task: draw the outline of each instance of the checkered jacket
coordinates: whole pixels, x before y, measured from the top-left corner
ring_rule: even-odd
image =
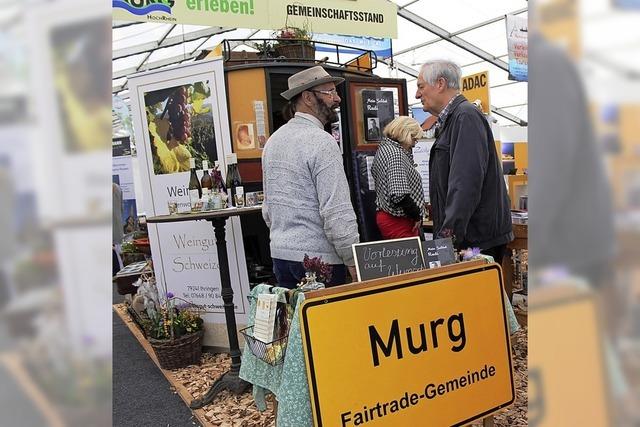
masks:
[[[416,169],[417,165],[414,162],[412,153],[406,150],[397,142],[385,137],[379,145],[372,166],[372,174],[374,179],[376,192],[376,204],[377,210],[381,210],[398,217],[407,216],[401,207],[396,205],[406,194],[410,194],[411,199],[423,215],[424,205],[424,195],[421,183],[421,177]]]

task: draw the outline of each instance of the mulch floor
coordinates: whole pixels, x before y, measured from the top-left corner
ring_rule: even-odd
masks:
[[[268,400],[267,410],[261,413],[257,410],[250,392],[238,396],[223,390],[212,403],[200,409],[192,411],[202,426],[247,427],[268,427],[275,426],[275,414],[273,402]],[[171,384],[172,389],[182,397],[186,404],[203,395],[215,380],[230,368],[231,359],[228,354],[219,354],[203,353],[201,364],[175,370],[161,370]],[[512,338],[516,399],[515,404],[494,415],[495,425],[509,427],[527,426],[527,389],[528,385],[527,364],[527,328],[525,324]],[[133,321],[131,320],[124,304],[115,304],[114,309],[127,325],[157,365],[157,362],[152,350]],[[482,425],[481,421],[472,425]]]

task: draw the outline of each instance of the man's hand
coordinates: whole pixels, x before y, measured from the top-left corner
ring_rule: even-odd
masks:
[[[358,281],[357,277],[357,272],[355,266],[347,266],[348,270],[353,282],[357,282]]]

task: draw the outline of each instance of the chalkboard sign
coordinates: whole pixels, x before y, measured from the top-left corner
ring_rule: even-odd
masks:
[[[421,242],[419,237],[413,237],[399,239],[378,241],[356,244],[352,246],[357,269],[358,280],[361,281],[397,275],[405,273],[424,269],[424,262],[422,254]]]
[[[423,242],[424,258],[425,266],[428,268],[432,268],[451,264],[455,262],[454,255],[453,244],[451,238],[442,238],[444,239],[428,240]]]

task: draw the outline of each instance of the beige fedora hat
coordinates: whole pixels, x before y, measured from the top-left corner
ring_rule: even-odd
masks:
[[[286,99],[289,100],[298,94],[313,87],[326,83],[331,82],[338,84],[344,82],[344,78],[330,76],[322,66],[315,66],[299,72],[289,77],[288,82],[288,90],[280,94]]]

